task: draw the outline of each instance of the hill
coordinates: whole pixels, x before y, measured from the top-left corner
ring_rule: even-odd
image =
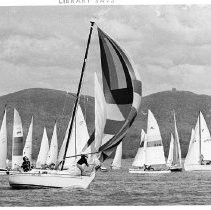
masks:
[[[185,91],[166,91],[153,94],[143,97],[141,107],[137,117],[132,127],[129,131],[123,143],[123,157],[125,158],[134,157],[138,148],[140,137],[141,129],[146,130],[147,110],[150,109],[153,113],[158,122],[163,140],[165,152],[166,157],[167,156],[170,142],[170,132],[173,131],[173,119],[172,110],[175,110],[183,157],[186,155],[190,138],[191,129],[195,126],[199,110],[203,113],[208,125],[209,129],[211,129],[211,96],[204,95],[200,95]],[[59,145],[61,145],[68,122],[70,118],[75,96],[74,94],[68,94],[62,91],[48,89],[34,88],[32,89],[28,89],[13,93],[0,97],[0,123],[2,119],[5,104],[7,104],[8,145],[8,157],[11,158],[12,137],[13,109],[16,108],[19,112],[22,119],[24,134],[24,140],[25,140],[32,115],[34,116],[34,128],[33,157],[36,158],[38,154],[44,126],[46,126],[49,139],[51,138],[55,121],[58,123],[58,135]],[[94,99],[89,96],[82,96],[80,102],[84,114],[87,122],[89,133],[91,133],[94,127]]]

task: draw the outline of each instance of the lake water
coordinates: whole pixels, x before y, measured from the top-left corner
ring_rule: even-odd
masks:
[[[60,206],[83,205],[178,205],[211,204],[211,172],[188,172],[153,175],[129,174],[127,170],[131,167],[132,159],[127,159],[122,161],[123,169],[114,171],[104,172],[97,172],[96,177],[87,190],[56,189],[26,190],[15,190],[9,187],[7,176],[0,176],[0,182],[1,193],[0,200],[0,206]],[[111,160],[105,161],[105,166],[109,167]]]

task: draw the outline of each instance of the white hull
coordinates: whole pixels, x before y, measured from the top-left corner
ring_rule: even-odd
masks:
[[[114,170],[120,170],[121,168],[122,167],[112,166],[111,165],[111,169]]]
[[[158,171],[154,170],[146,171],[148,170],[144,171],[143,169],[129,169],[129,173],[133,173],[144,174],[162,174],[171,173],[171,171],[169,170],[156,170]]]
[[[101,172],[108,172],[108,169],[105,167],[101,166],[100,168]]]
[[[84,176],[76,175],[71,175],[70,173],[66,172],[61,172],[53,171],[50,173],[45,173],[47,174],[40,173],[36,173],[26,172],[12,173],[12,171],[9,175],[9,183],[11,187],[16,188],[22,189],[25,188],[81,188],[86,189],[93,180],[95,177],[95,172],[93,172],[89,175],[82,175]]]
[[[200,165],[195,164],[191,165],[184,165],[184,169],[187,171],[210,171],[211,173],[211,165]]]

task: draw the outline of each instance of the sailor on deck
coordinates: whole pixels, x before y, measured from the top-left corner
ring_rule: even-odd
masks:
[[[81,154],[81,157],[78,161],[76,165],[80,170],[81,172],[81,177],[82,175],[82,174],[85,168],[85,166],[89,167],[89,165],[87,161],[87,157],[88,159],[87,155],[83,154]]]
[[[31,170],[30,162],[28,158],[25,156],[23,158],[23,162],[21,166],[21,168],[22,168],[24,172],[27,172]]]

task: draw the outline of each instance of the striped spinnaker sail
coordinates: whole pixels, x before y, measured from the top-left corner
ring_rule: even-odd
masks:
[[[122,140],[131,126],[137,114],[140,104],[141,100],[142,88],[142,84],[140,80],[137,72],[132,65],[131,62],[126,54],[114,40],[112,39],[99,28],[98,29],[99,41],[100,45],[101,59],[102,76],[103,90],[104,95],[106,104],[106,121],[104,129],[103,137],[101,146],[99,148],[99,152],[101,152],[100,160],[103,161],[109,156],[110,156],[115,149]]]

